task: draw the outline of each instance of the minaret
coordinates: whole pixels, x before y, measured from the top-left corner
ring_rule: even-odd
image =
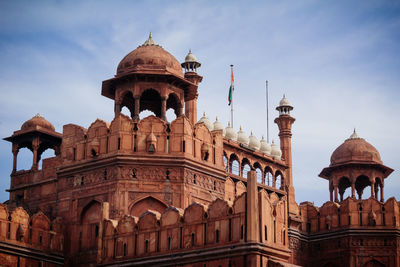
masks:
[[[197,70],[201,65],[201,63],[197,61],[197,59],[190,49],[189,52],[185,58],[185,62],[181,64],[182,68],[184,68],[185,72],[185,76],[184,74],[185,79],[191,82],[197,86],[202,80],[203,77],[197,74]],[[192,100],[186,101],[185,104],[185,113],[186,115],[193,124],[194,125],[197,121],[197,94],[196,97]]]
[[[289,212],[296,213],[297,207],[295,200],[293,183],[292,170],[292,160],[291,143],[292,131],[291,133],[292,125],[296,119],[290,115],[290,111],[294,109],[290,104],[288,100],[284,95],[278,106],[275,110],[279,111],[279,117],[273,121],[278,125],[279,129],[280,145],[283,159],[289,167],[286,172],[284,179],[286,189],[288,193],[289,208]]]

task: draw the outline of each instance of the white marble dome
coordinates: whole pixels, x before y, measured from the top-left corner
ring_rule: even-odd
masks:
[[[225,138],[229,139],[230,140],[236,141],[237,139],[237,134],[233,128],[231,127],[229,122],[228,121],[228,125],[225,129]]]
[[[272,141],[271,150],[271,156],[277,159],[281,159],[282,153],[282,152],[278,146],[273,142],[275,141]]]
[[[241,126],[240,125],[240,129],[237,136],[237,142],[247,145],[249,144],[249,138],[244,131],[243,131]]]
[[[216,120],[213,125],[213,131],[220,130],[222,130],[223,134],[223,136],[225,136],[225,132],[226,132],[224,127],[222,123],[218,121],[218,117],[216,117]]]
[[[204,123],[207,128],[211,131],[213,130],[213,125],[206,115],[205,111],[203,114],[203,115],[198,122],[199,123]]]
[[[249,147],[256,150],[259,150],[261,145],[259,140],[258,140],[256,136],[255,137],[251,131],[251,135],[249,137]]]
[[[262,138],[260,142],[260,148],[261,152],[262,152],[268,155],[271,155],[271,145],[267,142],[268,141],[264,139],[264,136],[262,136]]]

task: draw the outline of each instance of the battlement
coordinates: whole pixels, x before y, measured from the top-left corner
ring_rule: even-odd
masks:
[[[347,228],[374,228],[378,229],[389,228],[398,228],[400,225],[399,204],[393,196],[384,203],[378,201],[374,198],[371,198],[363,200],[359,200],[349,197],[340,203],[329,201],[325,203],[319,208],[308,202],[302,203],[300,206],[300,213],[303,221],[300,230],[307,233],[329,232],[336,229]]]

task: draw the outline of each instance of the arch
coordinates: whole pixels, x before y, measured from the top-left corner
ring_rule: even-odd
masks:
[[[228,164],[229,162],[228,157],[226,151],[223,151],[223,156],[224,168],[227,173],[229,169],[229,164]]]
[[[181,114],[181,110],[182,106],[178,96],[174,93],[170,93],[168,96],[166,104],[166,107],[167,113],[169,109],[173,109],[177,119]]]
[[[99,225],[101,218],[101,205],[97,200],[92,200],[84,207],[81,213],[81,224],[80,241],[79,239],[81,250],[87,250],[92,249],[97,247],[97,239],[99,235]]]
[[[145,110],[148,110],[154,113],[157,117],[161,117],[161,97],[158,91],[157,91],[153,89],[147,89],[141,94],[140,99],[140,108],[139,112],[141,112]]]
[[[351,183],[349,178],[344,176],[342,177],[341,177],[338,184],[338,188],[340,196],[340,201],[344,201],[342,200],[346,198],[345,194],[346,190],[346,189],[351,187]],[[346,191],[350,191],[349,196],[351,196],[351,191],[349,190]]]
[[[122,108],[125,107],[130,111],[130,116],[133,120],[134,116],[135,106],[135,101],[133,95],[130,91],[125,91],[121,96],[122,101],[121,99],[120,111],[122,111]]]
[[[275,174],[275,177],[274,182],[275,180],[274,186],[275,188],[283,190],[285,185],[284,180],[283,173],[282,175],[281,171],[277,170]]]
[[[137,200],[131,204],[129,215],[130,213],[130,215],[138,217],[144,213],[148,210],[151,210],[156,211],[161,214],[165,211],[164,210],[169,206],[167,204],[160,200],[152,196],[147,196]]]
[[[247,178],[247,173],[251,170],[251,166],[250,162],[247,158],[243,158],[241,164],[241,175],[239,175],[245,178]]]
[[[229,172],[235,175],[240,175],[240,168],[239,159],[237,155],[233,153],[230,155],[229,164]]]
[[[257,182],[259,183],[263,183],[263,173],[262,168],[259,162],[255,162],[253,165],[253,167],[256,171]]]
[[[363,267],[385,267],[385,265],[377,260],[373,259],[374,260],[371,260],[364,264]]]
[[[359,199],[361,199],[363,194],[363,192],[366,187],[371,186],[370,178],[365,175],[361,175],[357,177],[355,184],[355,188],[357,192]]]
[[[264,170],[264,183],[269,186],[273,186],[273,173],[272,169],[268,166],[266,166]]]

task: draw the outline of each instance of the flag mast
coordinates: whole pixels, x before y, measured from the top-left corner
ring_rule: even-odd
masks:
[[[268,91],[268,80],[266,80],[266,101],[267,117],[267,141],[269,144],[269,106]]]
[[[231,127],[234,128],[233,115],[233,98],[234,84],[233,67],[232,63],[230,66],[231,68],[231,104],[230,102],[231,110]]]

